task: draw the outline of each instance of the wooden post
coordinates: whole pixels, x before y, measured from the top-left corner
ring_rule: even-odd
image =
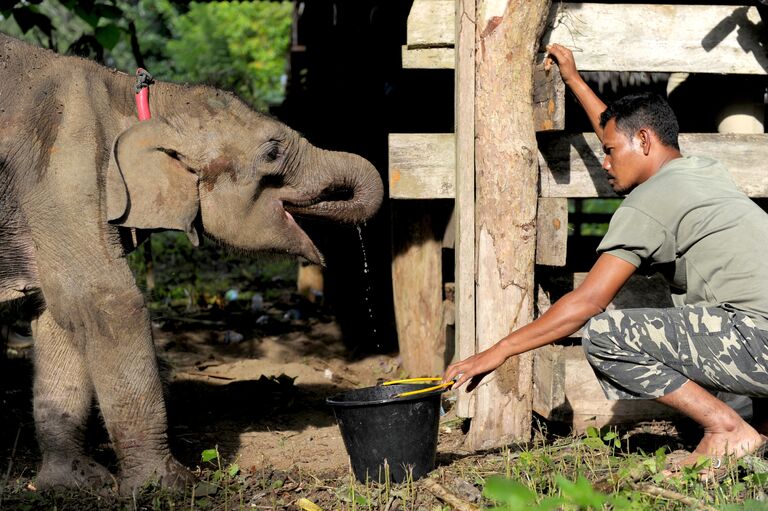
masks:
[[[475,55],[475,0],[456,0],[455,28],[456,32],[455,71],[455,142],[456,176],[454,215],[456,222],[455,267],[455,338],[457,359],[462,360],[475,354],[475,189],[474,133]],[[472,417],[474,394],[460,391],[457,397],[457,414],[461,417]]]
[[[394,304],[400,354],[407,374],[414,377],[429,376],[440,376],[445,368],[445,331],[442,270],[442,242],[448,217],[446,201],[399,200],[392,203],[392,225],[397,227],[393,232],[393,255],[392,268],[393,292],[397,299]]]
[[[532,104],[534,63],[539,41],[550,6],[550,0],[509,0],[505,2],[477,0],[476,30],[475,133],[477,281],[476,296],[477,350],[484,350],[512,331],[530,322],[533,318],[537,191],[538,176],[537,153]],[[511,359],[484,380],[475,391],[475,409],[466,445],[472,449],[492,448],[515,441],[528,441],[530,437],[532,397],[532,354],[528,353]]]
[[[536,234],[536,264],[552,266],[565,266],[567,253],[568,231],[568,200],[564,198],[543,198],[538,198],[538,205]]]

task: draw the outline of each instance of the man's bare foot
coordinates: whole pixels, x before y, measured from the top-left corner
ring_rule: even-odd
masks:
[[[692,453],[690,453],[686,456],[678,457],[674,460],[669,460],[667,468],[661,472],[666,479],[670,479],[679,478],[685,475],[685,468],[693,469],[696,467],[699,482],[722,481],[734,467],[734,463],[735,459],[729,456],[704,456]]]
[[[745,456],[757,453],[762,453],[768,446],[768,438],[758,433],[748,424],[744,423],[745,427],[740,428],[745,436],[741,437],[737,436],[736,432],[705,432],[704,436],[693,452],[688,455],[669,460],[670,466],[662,472],[667,477],[677,477],[682,475],[684,468],[689,467],[700,466],[699,479],[703,482],[721,480],[733,469],[737,460]]]
[[[688,381],[678,389],[657,399],[657,401],[676,409],[694,420],[703,427],[704,435],[690,457],[678,462],[678,468],[696,465],[702,456],[711,460],[709,467],[716,470],[723,465],[724,458],[739,459],[746,455],[764,450],[768,439],[746,422],[731,408],[693,381]],[[703,474],[703,478],[709,479],[709,475]]]
[[[731,456],[736,459],[755,452],[760,449],[765,445],[767,439],[745,421],[742,420],[734,427],[726,429],[710,430],[706,429],[701,440],[692,453],[707,456]]]

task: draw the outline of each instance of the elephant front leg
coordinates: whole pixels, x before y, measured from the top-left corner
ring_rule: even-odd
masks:
[[[35,343],[34,414],[38,440],[42,456],[42,464],[36,479],[36,486],[41,489],[60,486],[73,488],[88,487],[101,487],[114,484],[114,478],[107,469],[86,455],[83,449],[86,423],[92,407],[92,385],[85,366],[82,346],[78,346],[74,336],[60,327],[46,310],[33,324]]]
[[[166,487],[181,489],[195,479],[170,453],[167,443],[167,423],[165,406],[148,315],[143,299],[137,288],[125,290],[106,290],[98,293],[102,298],[89,306],[99,315],[86,319],[91,334],[86,345],[86,359],[98,402],[120,463],[120,491],[126,494],[152,480]]]

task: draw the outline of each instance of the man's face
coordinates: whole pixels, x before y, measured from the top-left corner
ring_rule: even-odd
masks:
[[[605,155],[603,167],[608,174],[608,181],[615,192],[620,195],[625,195],[648,178],[645,174],[644,168],[647,164],[640,137],[636,134],[630,138],[622,132],[617,129],[615,120],[611,118],[605,126],[603,132],[603,148]]]

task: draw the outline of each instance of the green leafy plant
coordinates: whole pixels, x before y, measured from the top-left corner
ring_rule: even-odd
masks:
[[[226,476],[233,478],[237,476],[240,471],[240,466],[236,463],[229,464],[226,468],[222,468],[221,457],[217,445],[216,448],[204,450],[201,455],[201,461],[204,463],[211,463],[215,465],[216,469],[213,475],[212,479],[217,482],[222,480]]]
[[[556,483],[562,493],[564,501],[572,504],[578,509],[591,510],[598,510],[603,508],[605,504],[610,503],[612,499],[607,495],[594,489],[591,483],[585,477],[580,475],[574,482],[570,481],[559,474],[556,478]]]
[[[486,497],[502,505],[491,509],[496,511],[515,510],[547,511],[557,509],[600,510],[608,506],[615,510],[628,509],[632,506],[628,499],[606,494],[595,489],[590,481],[580,474],[575,481],[571,481],[558,473],[555,477],[555,485],[559,491],[560,496],[552,495],[542,497],[521,482],[497,476],[490,477],[486,482],[484,493]]]
[[[242,481],[238,480],[237,478],[241,471],[239,465],[235,462],[225,465],[222,462],[221,456],[217,445],[213,448],[202,451],[201,456],[201,461],[204,467],[210,469],[202,473],[208,476],[195,487],[195,494],[199,497],[203,497],[217,494],[220,489],[224,490],[224,498],[227,500],[233,486],[239,486]]]
[[[621,440],[615,430],[608,430],[604,432],[593,426],[589,426],[586,431],[586,437],[583,441],[584,444],[591,448],[600,449],[608,446],[619,450],[622,447]]]
[[[647,470],[649,474],[654,475],[660,474],[665,467],[666,463],[666,450],[663,448],[658,448],[655,452],[653,457],[648,458],[644,459],[641,463],[643,467]]]
[[[41,0],[22,0],[18,1],[0,2],[0,30],[62,53],[69,53],[91,58],[106,64],[106,55],[122,40],[129,41],[131,37],[136,35],[136,26],[126,12],[126,2],[87,0],[49,0],[45,2]],[[140,54],[133,56],[141,60]]]
[[[539,499],[538,495],[532,490],[520,482],[497,476],[491,476],[486,482],[483,494],[488,498],[502,504],[503,506],[490,508],[497,511],[523,509],[535,511],[546,511],[559,508],[564,503],[564,499],[555,496],[551,496]]]

